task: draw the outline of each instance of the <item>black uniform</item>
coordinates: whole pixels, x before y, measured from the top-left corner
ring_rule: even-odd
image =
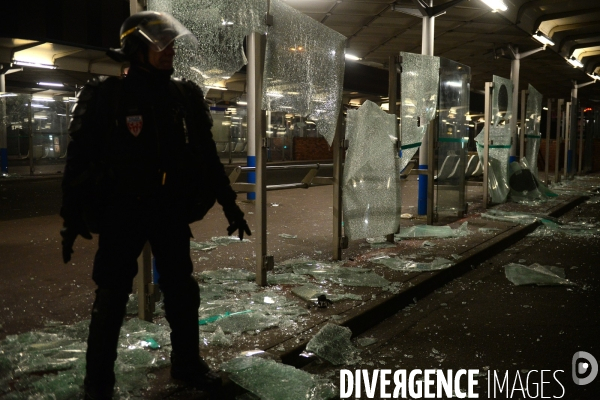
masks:
[[[88,83],[80,94],[70,129],[71,139],[63,183],[63,205],[61,212],[66,226],[99,233],[99,247],[94,260],[93,279],[98,286],[91,319],[87,356],[86,387],[112,388],[114,384],[114,364],[119,333],[132,283],[137,271],[137,260],[146,241],[150,243],[159,275],[159,286],[164,296],[165,313],[172,330],[172,376],[183,378],[188,374],[208,372],[208,367],[199,356],[198,327],[199,287],[191,276],[193,266],[190,256],[190,222],[200,219],[216,200],[221,204],[229,221],[243,220],[243,214],[235,202],[236,198],[218,156],[211,132],[212,120],[201,90],[191,82],[174,82],[166,72],[133,66],[125,78],[96,79]]]

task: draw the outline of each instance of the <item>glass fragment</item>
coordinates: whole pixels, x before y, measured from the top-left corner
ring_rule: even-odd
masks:
[[[230,379],[234,382],[262,399],[271,400],[287,399],[292,400],[317,400],[334,398],[337,392],[333,384],[299,369],[271,360],[258,357],[237,357],[222,364],[221,369],[229,374]]]
[[[528,266],[514,263],[511,263],[505,266],[505,275],[510,281],[516,285],[530,285],[534,284],[539,286],[546,285],[573,285],[575,284],[565,278],[565,272],[563,268],[551,266],[545,266],[535,263]]]
[[[469,232],[468,226],[468,222],[464,222],[460,227],[454,229],[449,226],[416,225],[403,229],[401,229],[399,234],[394,234],[395,238],[401,239],[412,238],[433,237],[442,238],[453,238],[466,236]]]
[[[319,357],[328,361],[334,365],[352,364],[357,353],[357,349],[350,341],[352,333],[349,328],[327,323],[309,342],[306,347],[306,351],[312,352]]]
[[[343,195],[344,230],[347,237],[351,240],[383,235],[395,232],[399,224],[400,206],[399,171],[396,166],[394,145],[395,137],[395,116],[384,112],[374,103],[368,100],[357,110],[349,110],[347,114],[346,135],[349,143],[343,175]]]
[[[417,262],[413,260],[408,260],[403,258],[393,257],[394,258],[377,259],[371,261],[377,264],[382,265],[394,270],[408,272],[421,272],[441,270],[451,267],[454,263],[452,261],[442,258],[436,258],[431,262]]]

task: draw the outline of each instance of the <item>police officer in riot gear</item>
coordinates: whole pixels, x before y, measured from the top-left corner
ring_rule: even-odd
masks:
[[[133,280],[137,272],[137,260],[145,243],[150,242],[159,275],[159,287],[163,294],[166,318],[171,328],[171,376],[205,391],[221,386],[220,376],[210,369],[199,353],[198,310],[200,302],[198,283],[191,277],[193,266],[190,256],[190,223],[202,218],[215,201],[219,202],[229,223],[228,234],[238,231],[240,239],[250,231],[218,156],[211,132],[212,120],[201,89],[192,82],[172,80],[175,40],[195,40],[192,34],[169,14],[147,11],[130,16],[121,27],[121,48],[108,51],[112,58],[130,61],[130,68],[125,78],[92,79],[79,94],[69,131],[71,138],[63,183],[63,203],[61,211],[65,226],[61,229],[64,262],[69,262],[76,237],[92,238],[90,232],[99,233],[99,245],[94,261],[92,277],[98,287],[92,311],[86,358],[85,394],[88,399],[111,399],[115,383],[114,364],[117,357],[118,338]]]

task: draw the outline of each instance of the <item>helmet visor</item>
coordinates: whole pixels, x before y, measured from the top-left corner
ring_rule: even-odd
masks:
[[[156,18],[149,18],[142,21],[135,27],[123,33],[120,40],[122,40],[128,35],[138,32],[140,36],[146,40],[150,49],[158,52],[162,51],[177,39],[181,39],[192,44],[197,44],[197,40],[193,34],[171,15],[162,12],[156,14]]]

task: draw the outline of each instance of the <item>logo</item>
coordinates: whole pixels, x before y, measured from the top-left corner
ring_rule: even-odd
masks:
[[[136,137],[138,136],[142,129],[143,124],[143,120],[141,115],[137,115],[133,116],[127,116],[126,119],[126,124],[128,129],[133,136]]]
[[[572,360],[572,377],[575,384],[580,385],[586,385],[592,382],[596,377],[598,373],[598,363],[596,359],[590,353],[583,351],[579,351],[574,354]]]

